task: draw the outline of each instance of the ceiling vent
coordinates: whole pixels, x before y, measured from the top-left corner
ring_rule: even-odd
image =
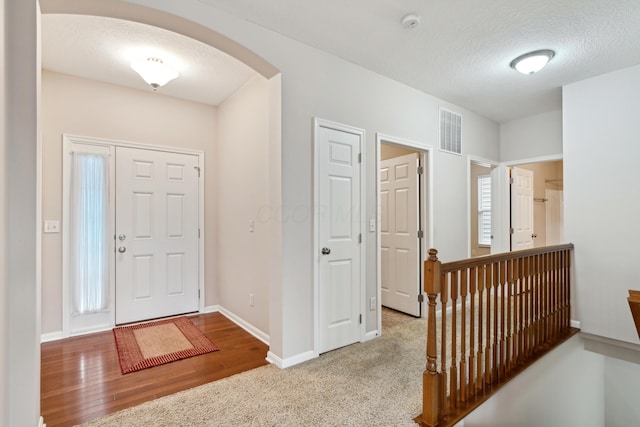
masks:
[[[461,154],[461,126],[462,116],[440,107],[440,150],[443,151],[455,154]]]

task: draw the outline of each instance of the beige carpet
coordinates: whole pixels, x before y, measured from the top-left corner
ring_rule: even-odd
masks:
[[[383,337],[368,342],[357,344],[327,353],[316,359],[294,367],[282,370],[272,366],[266,366],[140,405],[87,423],[82,426],[311,426],[415,426],[412,420],[421,412],[421,378],[425,363],[425,345],[426,323],[425,319],[401,318],[394,316],[389,327],[383,326]],[[383,320],[388,326],[390,317],[397,313],[383,313]]]

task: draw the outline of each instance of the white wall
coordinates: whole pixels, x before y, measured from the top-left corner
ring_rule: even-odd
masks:
[[[637,165],[640,155],[638,110],[640,112],[640,65],[568,85],[563,88],[565,239],[575,244],[575,256],[576,318],[581,321],[582,331],[632,343],[639,342],[626,299],[628,289],[640,289],[640,283],[637,272],[640,207],[637,185],[640,181],[640,169]]]
[[[272,292],[281,298],[282,349],[272,347],[271,351],[284,359],[313,351],[313,259],[312,172],[313,168],[311,126],[313,116],[365,129],[366,215],[368,219],[376,218],[375,176],[376,132],[438,146],[438,108],[442,106],[463,114],[464,156],[456,156],[436,151],[434,157],[434,197],[435,245],[444,261],[466,257],[467,242],[466,156],[470,154],[494,160],[499,159],[498,128],[496,123],[398,83],[233,16],[198,1],[162,2],[155,0],[137,0],[133,2],[158,8],[205,25],[240,43],[263,57],[282,72],[282,280]],[[377,295],[375,275],[376,244],[375,233],[365,232],[364,237],[367,245],[366,264],[367,298]],[[377,325],[376,312],[366,310],[366,331],[376,330]]]
[[[263,332],[269,333],[269,298],[267,284],[269,252],[271,246],[269,225],[273,214],[269,201],[269,83],[263,76],[256,76],[218,107],[217,161],[215,170],[217,187],[216,207],[218,214],[216,248],[216,273],[220,299],[219,304]],[[250,306],[250,294],[253,294],[254,306]],[[253,222],[253,231],[250,231],[250,222]]]
[[[201,150],[205,152],[205,293],[207,306],[218,304],[215,276],[215,240],[216,208],[215,204],[216,176],[215,158],[216,108],[209,106],[165,96],[158,92],[136,90],[44,70],[42,103],[43,125],[43,219],[62,220],[62,133],[150,144]],[[62,328],[62,234],[43,234],[42,287],[44,304],[42,311],[42,333],[60,332]]]
[[[500,161],[504,162],[559,155],[563,153],[562,132],[562,110],[556,110],[506,122],[500,124]]]
[[[39,75],[40,65],[38,16],[37,1],[9,1],[4,3],[5,44],[4,49],[5,91],[3,101],[6,106],[2,149],[5,155],[6,168],[2,172],[4,182],[9,185],[2,198],[3,215],[7,215],[6,229],[2,235],[8,252],[4,257],[5,266],[2,291],[4,296],[0,310],[6,323],[2,335],[0,348],[4,353],[2,392],[4,396],[0,424],[8,426],[37,426],[39,414],[40,374],[40,309],[38,275],[38,206],[37,196],[39,123],[38,118]]]
[[[464,419],[464,427],[478,427],[483,426],[554,427],[577,426],[583,427],[622,426],[635,424],[605,424],[604,389],[604,357],[600,355],[583,350],[583,342],[578,334],[567,342],[553,350],[508,383],[486,402]]]

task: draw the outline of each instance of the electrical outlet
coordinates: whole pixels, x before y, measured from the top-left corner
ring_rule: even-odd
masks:
[[[250,294],[249,297],[250,295],[250,307],[254,307],[254,294]]]
[[[375,297],[371,297],[370,300],[370,310],[372,311],[376,310],[376,299]]]

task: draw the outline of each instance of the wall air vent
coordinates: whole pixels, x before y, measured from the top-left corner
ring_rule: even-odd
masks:
[[[461,154],[461,126],[462,116],[440,107],[440,150],[443,151],[455,154]]]

